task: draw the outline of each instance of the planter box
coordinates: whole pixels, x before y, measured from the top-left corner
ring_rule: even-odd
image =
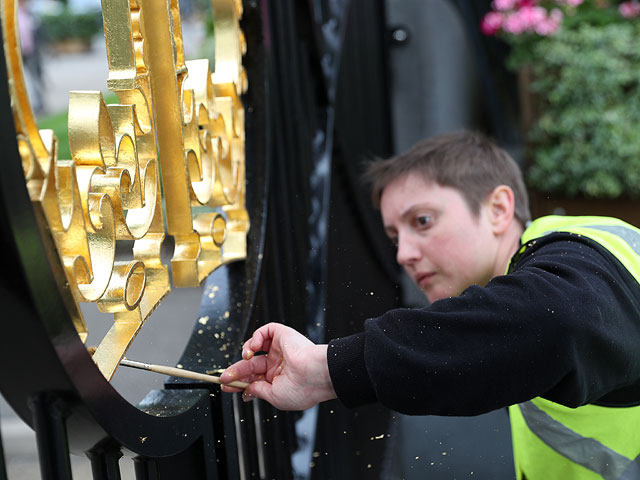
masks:
[[[70,54],[83,53],[87,52],[91,50],[91,39],[84,39],[74,38],[72,39],[68,39],[56,41],[52,46],[53,51],[57,54]]]
[[[530,205],[532,218],[537,218],[541,216],[553,214],[578,216],[583,215],[609,216],[619,218],[635,226],[640,227],[640,199],[603,199],[583,198],[579,197],[573,198],[564,198],[557,195],[532,191],[530,194]]]

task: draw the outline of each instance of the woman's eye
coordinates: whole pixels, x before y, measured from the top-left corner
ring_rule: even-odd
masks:
[[[416,217],[416,225],[419,227],[423,227],[428,226],[430,225],[432,221],[431,216],[427,215],[422,215],[424,216],[420,216]]]

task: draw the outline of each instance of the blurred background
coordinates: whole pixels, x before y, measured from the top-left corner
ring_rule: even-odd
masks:
[[[533,217],[551,213],[615,215],[640,226],[640,136],[636,134],[640,116],[640,48],[639,1],[573,0],[378,0],[351,10],[351,15],[368,15],[362,8],[380,9],[381,23],[377,40],[382,46],[385,78],[361,77],[385,83],[389,98],[380,99],[391,120],[390,155],[404,150],[423,137],[461,128],[478,129],[495,138],[523,167],[530,192]],[[41,128],[52,128],[60,141],[59,159],[70,158],[66,136],[69,90],[101,90],[108,104],[117,98],[105,88],[108,71],[99,0],[20,0],[19,20],[25,70],[32,106]],[[395,446],[402,455],[388,461],[405,478],[512,478],[513,472],[507,412],[498,411],[474,418],[394,417],[394,435],[402,440]],[[174,365],[181,354],[198,312],[203,289],[175,289],[137,338],[126,356],[144,362]],[[39,478],[34,434],[0,398],[0,425],[10,480]],[[209,0],[180,0],[186,58],[213,58],[213,33]],[[133,405],[152,389],[162,388],[164,376],[119,368],[112,384]],[[93,338],[101,338],[111,324],[111,316],[100,314],[94,304],[81,304]],[[402,276],[401,306],[416,307],[425,305],[424,297]],[[74,458],[74,478],[89,478],[89,462]],[[125,458],[120,462],[124,479],[134,479],[131,461]],[[172,246],[168,242],[165,255],[167,262]]]

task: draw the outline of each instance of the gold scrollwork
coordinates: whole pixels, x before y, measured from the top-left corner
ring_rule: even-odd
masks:
[[[102,0],[102,8],[109,72],[107,87],[118,95],[119,104],[106,105],[100,92],[84,91],[69,92],[69,134],[70,160],[57,158],[57,140],[51,131],[38,131],[28,99],[22,70],[17,23],[16,0],[0,0],[5,51],[17,136],[17,142],[32,203],[42,225],[46,226],[60,257],[68,287],[75,302],[69,313],[83,342],[89,334],[77,302],[95,302],[101,311],[113,314],[113,324],[92,356],[105,378],[110,379],[129,346],[153,310],[170,291],[169,272],[159,256],[166,233],[174,237],[175,248],[171,261],[173,286],[184,287],[199,285],[214,269],[227,262],[245,258],[249,220],[245,205],[244,110],[239,96],[247,90],[247,80],[241,61],[247,47],[239,23],[243,11],[240,0],[212,0],[216,40],[214,72],[206,59],[185,61],[178,0]],[[131,261],[116,260],[116,241],[134,241]],[[166,219],[163,214],[163,195]]]

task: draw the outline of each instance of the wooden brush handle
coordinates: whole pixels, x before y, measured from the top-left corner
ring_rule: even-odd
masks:
[[[126,366],[151,371],[162,374],[195,380],[198,380],[211,383],[222,384],[220,381],[220,377],[191,371],[173,367],[143,363],[126,359],[122,359],[119,364]],[[225,385],[243,389],[249,386],[249,383],[238,381],[234,381]]]

